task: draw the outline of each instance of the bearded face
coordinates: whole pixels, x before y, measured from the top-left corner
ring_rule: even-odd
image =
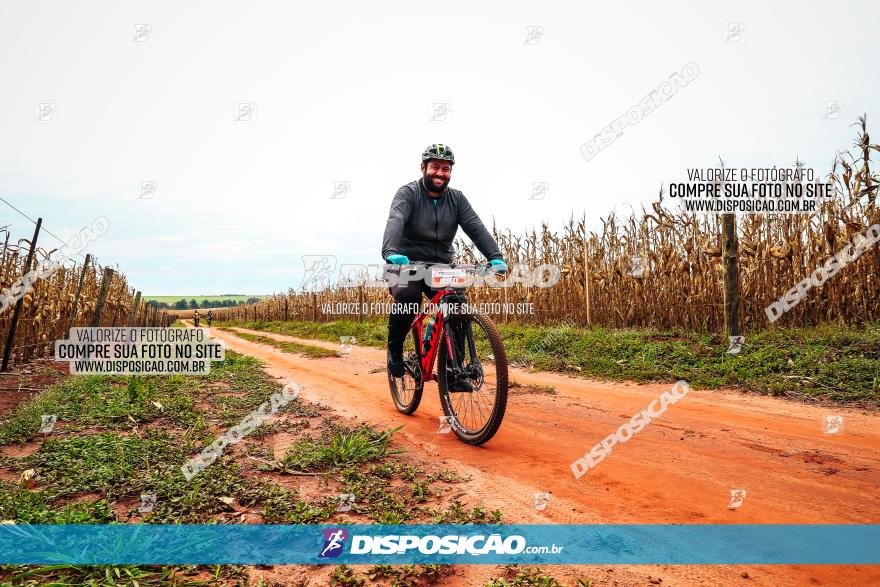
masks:
[[[447,186],[450,180],[452,167],[448,161],[436,160],[431,160],[426,163],[422,163],[421,168],[423,175],[424,184],[429,192],[441,194]]]

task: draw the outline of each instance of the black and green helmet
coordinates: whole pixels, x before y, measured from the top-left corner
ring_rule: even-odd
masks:
[[[422,162],[425,163],[431,159],[447,161],[454,165],[455,161],[453,152],[446,144],[432,144],[423,151],[422,156]]]

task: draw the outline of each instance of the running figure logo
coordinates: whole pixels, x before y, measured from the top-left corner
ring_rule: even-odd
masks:
[[[844,416],[840,415],[827,415],[825,418],[824,433],[829,434],[837,434],[843,431]]]
[[[731,489],[730,492],[731,498],[728,507],[731,510],[739,508],[743,503],[747,493],[745,489]]]
[[[330,286],[330,279],[336,270],[337,258],[332,255],[302,255],[302,259],[304,264],[304,275],[303,282],[299,288],[303,291],[307,291],[307,289],[318,290]]]
[[[320,558],[334,558],[339,556],[343,551],[344,542],[349,538],[349,531],[345,529],[339,529],[337,530],[329,529],[322,530],[324,538],[322,550],[320,554]]]

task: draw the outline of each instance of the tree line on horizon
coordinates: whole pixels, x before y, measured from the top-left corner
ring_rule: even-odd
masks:
[[[251,304],[259,302],[261,298],[253,297],[238,301],[229,299],[221,300],[208,300],[204,299],[200,302],[193,298],[189,300],[182,298],[171,304],[165,302],[152,300],[147,303],[160,309],[172,309],[179,310],[209,308],[217,308],[232,307],[244,304]]]

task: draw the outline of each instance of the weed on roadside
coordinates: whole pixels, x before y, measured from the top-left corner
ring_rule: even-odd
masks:
[[[335,424],[329,434],[323,434],[317,438],[307,437],[294,444],[282,460],[283,464],[300,471],[315,471],[380,459],[385,456],[391,437],[400,427],[384,432],[378,432],[366,425],[355,428]]]
[[[484,587],[563,587],[561,583],[553,577],[543,574],[539,568],[526,566],[519,569],[516,565],[505,565],[505,571],[503,576],[489,580],[485,583]]]

